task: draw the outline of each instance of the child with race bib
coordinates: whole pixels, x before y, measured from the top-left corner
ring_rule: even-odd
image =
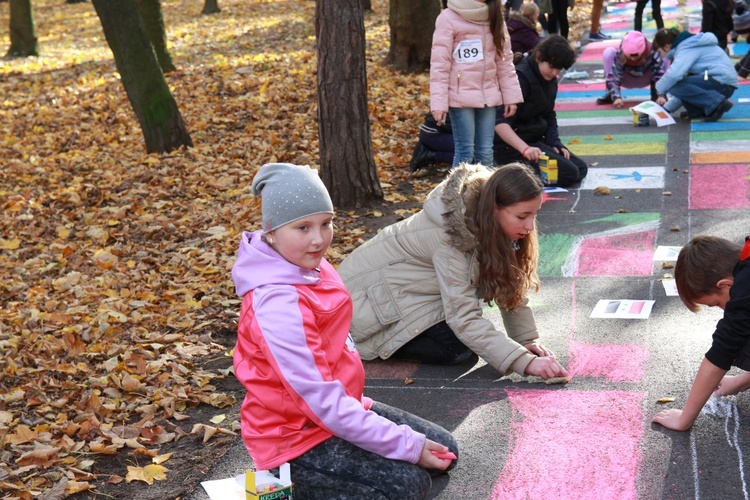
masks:
[[[366,498],[399,499],[426,499],[431,486],[431,475],[447,469],[458,452],[455,439],[447,430],[407,412],[373,401],[363,395],[365,375],[362,363],[351,336],[352,300],[337,272],[324,258],[333,236],[333,207],[329,194],[315,171],[306,166],[277,163],[264,165],[252,181],[252,193],[262,198],[262,229],[242,234],[237,260],[231,271],[236,290],[242,301],[234,359],[235,376],[247,390],[241,409],[242,437],[256,468],[266,470],[290,462],[295,499]]]
[[[448,0],[448,7],[438,16],[433,37],[430,75],[431,111],[438,125],[443,125],[448,114],[452,125],[455,148],[453,168],[464,162],[479,163],[488,167],[493,167],[493,146],[495,115],[495,107],[505,104],[505,116],[510,117],[515,113],[517,105],[523,100],[514,65],[509,36],[505,24],[502,6],[495,0]]]

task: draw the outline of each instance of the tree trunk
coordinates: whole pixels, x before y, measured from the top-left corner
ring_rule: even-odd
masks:
[[[88,1],[86,0],[66,0],[65,3],[68,4],[85,3]]]
[[[204,6],[201,14],[208,14],[219,13],[220,9],[218,5],[218,0],[205,0]]]
[[[6,56],[9,57],[18,57],[39,56],[39,50],[38,40],[36,35],[31,0],[11,0],[9,5],[10,9],[10,16],[9,23],[11,44]]]
[[[373,158],[367,99],[364,17],[360,0],[317,0],[315,22],[318,56],[318,67],[317,74],[319,101],[319,147],[321,159],[321,178],[329,190],[336,208],[358,208],[384,197]]]
[[[407,73],[424,71],[429,68],[432,40],[435,25],[435,21],[441,10],[440,0],[390,0],[389,16],[390,36],[390,48],[386,60],[386,64],[392,64],[396,70]]]
[[[372,7],[371,0],[362,0],[362,7],[363,11],[372,11]]]
[[[182,146],[192,146],[193,144],[181,114],[165,80],[134,0],[93,0],[93,4],[102,24],[106,40],[113,53],[117,69],[130,102],[140,123],[148,152],[167,152]]]
[[[166,34],[161,7],[160,0],[136,0],[136,4],[142,20],[163,72],[165,74],[176,70],[167,47]]]

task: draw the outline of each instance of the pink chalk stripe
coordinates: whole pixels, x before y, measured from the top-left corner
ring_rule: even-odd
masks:
[[[650,276],[652,272],[652,263],[654,244],[656,235],[655,231],[642,231],[642,232],[586,238],[580,245],[577,264],[575,272],[575,276]]]
[[[750,207],[750,195],[747,178],[750,170],[746,164],[719,164],[715,165],[692,165],[690,169],[690,209],[702,210],[709,209],[734,209]]]
[[[598,90],[603,92],[606,88],[606,84],[604,82],[598,83],[586,83],[574,82],[570,80],[564,80],[569,83],[560,84],[558,88],[558,92],[568,92],[585,91]],[[592,75],[592,79],[594,78]]]
[[[512,420],[509,440],[510,444],[507,461],[495,484],[491,499],[554,499],[558,500],[603,499],[636,499],[636,482],[641,456],[639,445],[643,435],[642,408],[644,394],[619,391],[602,391],[592,392],[561,390],[522,390],[508,389],[507,393],[512,407]]]
[[[637,382],[642,380],[645,364],[649,356],[648,350],[639,344],[603,345],[597,345],[571,341],[569,347],[570,362],[567,369],[572,376],[604,377],[611,382],[617,382],[624,381]]]

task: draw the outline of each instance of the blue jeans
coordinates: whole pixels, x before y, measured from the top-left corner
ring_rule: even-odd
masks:
[[[483,108],[449,108],[449,114],[454,137],[455,151],[453,161],[453,169],[463,162],[470,163],[480,163],[487,167],[493,167],[493,146],[496,107],[485,107]]]
[[[685,77],[666,91],[671,95],[680,99],[690,118],[698,118],[710,115],[725,98],[730,98],[736,88],[723,84],[712,78],[705,80],[703,75],[690,75]]]

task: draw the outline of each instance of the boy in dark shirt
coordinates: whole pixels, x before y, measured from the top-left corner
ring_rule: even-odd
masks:
[[[746,238],[744,247],[725,239],[711,236],[697,236],[681,249],[675,268],[675,276],[678,292],[683,303],[693,312],[699,311],[700,305],[721,307],[724,311],[724,316],[717,324],[711,347],[703,359],[683,410],[675,409],[664,410],[654,416],[653,421],[671,429],[684,431],[690,429],[703,407],[715,390],[718,395],[731,395],[747,390],[750,385],[750,237]],[[736,376],[725,375],[733,365],[749,372]]]

